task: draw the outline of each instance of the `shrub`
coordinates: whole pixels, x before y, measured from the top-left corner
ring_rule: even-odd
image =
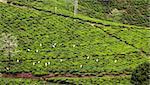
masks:
[[[135,85],[149,85],[150,75],[150,63],[148,62],[146,62],[141,64],[133,71],[131,79],[131,83],[133,83]]]

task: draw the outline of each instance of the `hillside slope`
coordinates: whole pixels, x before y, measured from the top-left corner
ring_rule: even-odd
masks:
[[[59,14],[48,11],[37,10],[36,8],[27,7],[4,4],[0,3],[0,34],[5,33],[11,34],[17,38],[18,42],[18,46],[16,50],[19,52],[14,55],[16,56],[11,57],[12,62],[10,67],[8,67],[8,57],[4,55],[4,50],[0,50],[0,72],[5,73],[11,73],[30,72],[37,75],[42,75],[52,73],[64,74],[68,73],[75,74],[92,74],[98,76],[102,74],[125,74],[130,75],[136,66],[141,63],[147,61],[150,52],[149,43],[150,38],[149,37],[150,29],[139,29],[135,27],[129,28],[122,28],[119,26],[115,26],[110,24],[109,26],[99,24],[95,24],[88,22],[90,21],[85,21],[79,18],[67,17],[63,16]]]

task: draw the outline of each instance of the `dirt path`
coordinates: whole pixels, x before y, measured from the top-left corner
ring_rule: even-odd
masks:
[[[104,74],[100,73],[102,74],[96,74],[98,75],[94,74],[96,75],[92,74],[68,74],[70,73],[64,74],[59,74],[51,73],[44,75],[34,75],[31,73],[14,73],[16,74],[8,73],[4,73],[0,75],[3,75],[0,77],[7,78],[26,78],[35,79],[39,79],[54,78],[64,77],[69,78],[92,78],[103,77],[107,77],[105,76],[109,77],[113,77],[126,76],[130,76],[130,74],[121,73],[119,74],[114,74],[110,73]]]
[[[14,74],[10,73],[2,73],[4,74],[0,74],[1,75],[0,78],[16,78],[29,79],[43,81],[45,81],[45,85],[49,84],[47,85],[54,83],[52,84],[56,84],[56,83],[60,85],[77,85],[73,82],[71,82],[63,80],[59,80],[55,81],[55,80],[49,78],[95,78],[110,77],[114,77],[112,78],[117,77],[127,77],[131,75],[129,74],[124,74],[126,73],[122,74],[124,73],[116,74],[109,73],[105,74],[100,73],[102,74],[98,74],[99,76],[91,74],[68,74],[70,73],[66,74],[57,74],[51,73],[46,75],[36,76],[31,73],[18,73]]]

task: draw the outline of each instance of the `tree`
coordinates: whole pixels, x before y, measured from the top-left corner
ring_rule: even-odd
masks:
[[[150,81],[150,63],[148,62],[146,62],[141,64],[133,71],[131,79],[131,83],[135,85],[149,85]]]
[[[74,14],[75,16],[78,12],[78,0],[74,0]]]
[[[15,50],[17,46],[17,41],[16,37],[15,37],[10,34],[6,33],[2,33],[0,37],[0,50],[2,50],[3,54],[8,57],[9,61],[8,60],[9,64],[8,62],[8,67],[10,67],[10,62],[12,55],[13,57],[16,52],[16,50]]]

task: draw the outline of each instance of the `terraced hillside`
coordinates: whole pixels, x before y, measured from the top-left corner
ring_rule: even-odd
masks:
[[[15,50],[14,56],[9,57],[5,55],[5,50],[0,50],[0,73],[5,74],[2,77],[6,75],[10,76],[9,74],[15,75],[19,73],[28,73],[32,75],[26,75],[26,77],[31,77],[39,79],[41,76],[44,81],[55,83],[83,84],[87,81],[89,85],[91,84],[95,85],[99,82],[104,82],[101,84],[114,84],[114,79],[119,81],[115,83],[120,83],[128,85],[132,71],[140,64],[147,61],[150,53],[150,38],[149,34],[150,32],[149,28],[140,27],[121,24],[100,20],[91,19],[87,16],[80,15],[74,16],[70,13],[71,14],[66,14],[64,10],[61,10],[64,12],[53,12],[45,2],[38,2],[33,4],[34,3],[24,2],[25,3],[18,2],[14,2],[11,4],[6,4],[0,3],[0,34],[6,33],[16,37],[18,46]],[[63,80],[55,77],[68,77]],[[123,80],[117,80],[119,75]],[[73,79],[66,79],[69,77],[73,77]],[[5,79],[0,79],[0,81],[4,81]],[[111,76],[115,76],[112,79]],[[106,80],[110,78],[110,80]],[[0,46],[3,47],[3,45]],[[79,83],[76,82],[79,81]]]

